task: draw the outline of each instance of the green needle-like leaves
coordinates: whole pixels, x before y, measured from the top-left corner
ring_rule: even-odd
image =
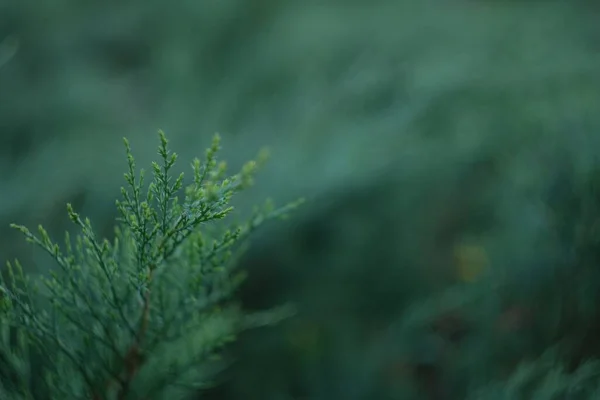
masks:
[[[182,398],[207,385],[211,375],[218,366],[218,350],[232,340],[241,329],[274,322],[281,317],[281,312],[267,312],[259,317],[246,315],[230,301],[244,275],[233,267],[239,243],[266,220],[285,215],[300,203],[296,203],[277,209],[269,203],[244,224],[227,229],[217,223],[231,212],[230,200],[235,194],[251,185],[256,171],[262,160],[249,162],[236,174],[227,177],[227,163],[217,161],[220,139],[216,135],[202,162],[196,158],[192,164],[192,180],[186,185],[183,173],[173,175],[178,156],[169,149],[165,133],[159,132],[158,162],[152,163],[152,180],[146,185],[144,169],[138,172],[129,142],[124,139],[128,168],[124,176],[126,184],[116,205],[119,215],[113,239],[98,238],[91,222],[67,204],[68,216],[80,232],[72,239],[67,233],[64,246],[59,246],[40,225],[36,235],[24,226],[11,225],[23,233],[27,241],[47,252],[58,266],[41,279],[33,279],[26,275],[18,261],[8,264],[7,280],[0,282],[3,339],[0,354],[0,398],[36,399],[31,376],[32,350],[42,362],[38,366],[48,398],[97,400]]]

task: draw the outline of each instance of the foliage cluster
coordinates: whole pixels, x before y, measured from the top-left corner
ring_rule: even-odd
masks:
[[[34,279],[24,272],[18,261],[8,264],[7,278],[0,287],[2,296],[2,323],[0,399],[161,399],[184,398],[210,384],[211,375],[219,366],[219,350],[244,329],[275,322],[289,312],[288,308],[274,309],[264,313],[247,314],[233,300],[233,293],[243,280],[243,271],[236,270],[236,258],[249,234],[267,220],[286,215],[297,203],[276,209],[269,203],[245,223],[226,226],[220,223],[232,210],[231,197],[252,185],[255,172],[264,157],[246,164],[239,173],[227,177],[226,162],[216,162],[220,139],[216,135],[204,161],[194,159],[192,179],[186,186],[183,173],[174,176],[173,169],[178,156],[169,150],[166,136],[160,131],[159,162],[152,163],[152,180],[146,185],[144,170],[138,171],[129,144],[125,141],[129,169],[125,175],[126,185],[117,206],[120,215],[113,240],[98,238],[90,221],[82,217],[68,204],[68,216],[81,232],[73,240],[67,233],[63,247],[52,241],[45,229],[39,225],[37,236],[24,226],[12,225],[24,234],[27,240],[46,251],[58,266],[49,275]]]
[[[595,335],[586,318],[594,301],[593,267],[581,274],[571,273],[572,260],[547,260],[562,245],[542,245],[532,240],[544,227],[545,209],[536,205],[539,189],[551,179],[558,159],[583,160],[598,147],[600,78],[598,7],[586,1],[436,1],[392,0],[354,1],[233,0],[171,3],[160,0],[117,2],[77,2],[58,0],[46,4],[26,0],[0,2],[0,189],[0,237],[0,258],[19,257],[25,270],[44,263],[30,262],[30,249],[6,227],[13,219],[30,226],[41,220],[52,237],[63,231],[63,205],[67,198],[81,214],[91,217],[97,236],[112,236],[112,202],[121,165],[111,160],[115,133],[126,131],[139,152],[138,164],[153,142],[144,135],[159,123],[173,131],[172,141],[182,143],[180,159],[186,159],[205,139],[194,132],[218,129],[236,137],[226,157],[235,166],[258,141],[276,146],[277,163],[256,193],[285,200],[307,192],[320,198],[295,226],[264,237],[261,249],[254,245],[241,266],[255,268],[240,291],[245,300],[277,305],[269,293],[298,301],[303,314],[266,333],[249,332],[232,346],[239,361],[230,371],[229,383],[203,393],[216,399],[313,398],[343,399],[386,398],[398,387],[398,397],[438,373],[432,361],[442,364],[446,391],[460,398],[465,390],[497,379],[501,386],[516,360],[532,360],[558,338],[557,321],[566,316],[558,330],[576,332],[563,354],[586,355]],[[456,287],[470,308],[449,313],[437,306],[448,298],[426,279],[435,278],[446,284],[453,278],[454,243],[465,240],[470,248],[485,249],[494,270],[505,269],[512,279],[502,296],[485,286],[496,277]],[[522,304],[539,306],[532,329],[497,333],[495,321],[523,321]],[[476,326],[439,358],[440,330],[452,338],[466,330],[458,314]],[[469,297],[476,286],[490,297]],[[564,216],[565,231],[573,228],[573,217]],[[574,149],[572,154],[555,153],[554,147]],[[251,192],[239,202],[254,202]]]

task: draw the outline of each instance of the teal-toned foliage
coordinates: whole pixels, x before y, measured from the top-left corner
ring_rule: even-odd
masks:
[[[164,126],[181,162],[187,165],[198,150],[210,145],[210,138],[196,133],[220,130],[227,145],[220,154],[235,169],[254,154],[258,142],[273,148],[273,162],[264,167],[254,189],[232,199],[240,218],[267,194],[284,203],[308,192],[313,199],[292,224],[274,224],[273,231],[261,230],[238,265],[250,275],[237,293],[244,308],[258,310],[290,301],[298,307],[298,315],[273,328],[244,332],[224,355],[237,361],[220,375],[224,383],[202,393],[202,400],[323,399],[428,399],[427,388],[439,388],[429,398],[461,399],[492,382],[506,383],[517,365],[532,363],[549,347],[558,346],[557,361],[568,375],[585,360],[600,357],[599,279],[594,240],[579,242],[586,230],[597,231],[589,204],[577,213],[577,199],[563,199],[559,219],[548,210],[545,192],[558,181],[578,181],[591,167],[600,147],[600,6],[592,1],[404,0],[348,1],[238,0],[170,2],[151,0],[119,2],[0,1],[0,260],[19,258],[26,273],[46,272],[47,263],[8,224],[15,221],[32,228],[41,223],[53,239],[72,226],[63,211],[66,202],[93,221],[97,236],[112,238],[114,203],[124,169],[120,137],[126,131],[139,165],[147,165],[154,151],[153,126]],[[549,197],[558,200],[572,190],[560,183]],[[480,280],[472,281],[483,259],[488,260]],[[459,306],[447,301],[447,291],[459,298]],[[37,381],[35,396],[42,399],[45,391]],[[592,222],[580,229],[575,220]]]
[[[537,399],[541,400],[554,399],[575,399],[580,400],[597,399],[600,395],[600,386],[598,382],[598,377],[600,373],[600,366],[597,361],[586,363],[574,371],[569,371],[552,357],[550,351],[535,361],[521,364],[505,382],[492,384],[482,390],[476,391],[468,400],[514,400]]]
[[[299,203],[276,208],[269,203],[245,223],[227,227],[219,222],[231,212],[230,200],[234,195],[252,185],[255,172],[263,158],[249,162],[236,174],[227,177],[227,165],[216,158],[219,147],[219,136],[215,137],[203,161],[194,159],[192,180],[186,185],[183,174],[172,175],[177,156],[169,150],[166,136],[160,131],[159,163],[152,163],[152,181],[146,185],[144,170],[138,171],[129,144],[125,139],[128,166],[121,200],[117,201],[119,217],[114,236],[111,240],[97,237],[90,220],[81,216],[68,204],[68,216],[81,232],[73,239],[67,234],[63,247],[52,241],[45,229],[40,225],[37,236],[24,226],[12,225],[24,234],[27,240],[46,251],[59,267],[39,279],[26,275],[18,261],[8,264],[8,278],[2,282],[2,331],[0,384],[0,399],[161,399],[184,398],[208,385],[212,374],[223,364],[219,362],[219,350],[243,329],[275,322],[289,311],[287,307],[257,315],[245,313],[231,298],[242,280],[244,272],[235,270],[235,257],[241,249],[240,242],[266,220],[283,216]]]

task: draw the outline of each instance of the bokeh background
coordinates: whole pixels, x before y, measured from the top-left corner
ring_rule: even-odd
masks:
[[[202,395],[211,399],[462,399],[493,382],[506,380],[519,364],[530,362],[558,346],[555,356],[573,367],[600,347],[594,342],[584,349],[573,349],[573,343],[585,343],[595,311],[595,272],[573,273],[575,222],[594,219],[579,208],[581,188],[595,168],[600,139],[600,9],[594,1],[410,0],[263,0],[143,1],[1,0],[0,9],[0,258],[19,258],[27,268],[41,270],[49,266],[7,225],[12,221],[34,227],[40,222],[56,236],[69,227],[64,204],[70,201],[106,235],[113,229],[114,205],[126,166],[121,137],[128,136],[140,166],[155,158],[158,128],[165,130],[184,168],[194,156],[201,156],[216,131],[223,137],[223,156],[235,169],[267,145],[273,154],[254,187],[236,200],[241,218],[267,196],[281,204],[302,196],[310,200],[289,221],[269,226],[256,236],[242,263],[251,276],[239,297],[250,310],[292,301],[298,306],[298,315],[280,326],[247,333],[228,351],[232,361],[219,386]]]

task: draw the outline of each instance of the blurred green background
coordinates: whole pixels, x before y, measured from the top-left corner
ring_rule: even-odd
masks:
[[[411,0],[337,0],[69,1],[1,0],[0,5],[0,255],[4,260],[19,257],[28,268],[42,270],[48,266],[8,225],[12,221],[34,227],[40,222],[56,235],[69,227],[64,204],[70,201],[106,235],[112,229],[116,196],[126,167],[121,137],[128,136],[141,167],[155,157],[157,128],[165,130],[185,167],[194,156],[202,156],[215,131],[223,135],[223,158],[236,168],[267,145],[273,155],[252,189],[237,200],[241,218],[268,196],[280,204],[304,195],[310,200],[289,222],[271,226],[259,234],[242,262],[251,276],[240,297],[249,309],[268,307],[290,300],[297,303],[300,315],[278,327],[248,333],[231,350],[232,367],[222,376],[223,384],[202,397],[218,399],[460,399],[493,379],[503,379],[516,364],[536,357],[555,343],[560,317],[522,304],[554,308],[556,272],[569,254],[565,238],[557,234],[552,204],[567,205],[578,181],[594,168],[600,136],[600,7],[593,1]],[[454,346],[455,338],[469,329],[468,340]],[[480,329],[463,327],[470,317]],[[523,328],[524,320],[535,320],[535,327]]]

